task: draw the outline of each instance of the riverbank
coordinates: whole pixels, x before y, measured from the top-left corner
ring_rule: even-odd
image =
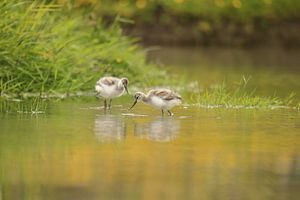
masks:
[[[124,24],[123,28],[126,34],[131,36],[140,38],[142,43],[148,45],[199,46],[213,46],[253,48],[253,47],[272,46],[290,48],[300,48],[300,39],[299,35],[300,29],[300,20],[290,20],[279,22],[275,22],[269,21],[268,23],[258,20],[257,22],[246,24],[229,20],[222,20],[222,22],[210,22],[200,18],[186,22],[180,20],[181,16],[170,16],[170,23],[166,24],[159,22],[155,23],[151,22],[141,23],[137,22],[134,24]]]
[[[140,38],[143,43],[150,45],[158,45],[217,46],[254,47],[268,45],[273,45],[294,48],[300,46],[300,37],[298,33],[300,32],[300,3],[296,0],[253,0],[249,1],[239,0],[177,0],[172,1],[166,0],[155,0],[149,1],[145,0],[131,1],[104,1],[100,3],[88,0],[76,1],[76,6],[89,8],[94,16],[103,17],[109,20],[114,19],[116,15],[124,18],[123,27],[128,35]],[[63,0],[65,3],[69,0]]]

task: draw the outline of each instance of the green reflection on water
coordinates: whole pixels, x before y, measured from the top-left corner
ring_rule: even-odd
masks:
[[[0,137],[0,188],[2,199],[167,199],[299,199],[300,155],[300,115],[298,111],[288,110],[249,110],[203,109],[192,107],[185,108],[181,107],[174,109],[175,116],[161,118],[160,112],[141,104],[132,112],[139,115],[130,115],[126,107],[131,101],[116,101],[112,111],[104,113],[99,106],[100,102],[93,99],[87,101],[69,100],[50,104],[46,114],[34,115],[25,115],[3,114],[0,121],[1,132]]]

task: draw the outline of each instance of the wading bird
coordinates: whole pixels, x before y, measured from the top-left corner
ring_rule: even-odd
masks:
[[[168,89],[154,89],[156,90],[151,90],[146,94],[145,94],[141,92],[136,92],[134,96],[134,100],[135,98],[133,105],[128,109],[132,109],[135,106],[138,101],[142,101],[147,104],[151,105],[156,108],[161,109],[162,115],[164,115],[164,111],[167,111],[170,117],[171,116],[174,114],[169,110],[171,109],[175,106],[181,104],[181,96],[180,96],[174,92]]]
[[[121,79],[114,77],[101,77],[97,82],[95,86],[95,89],[97,93],[97,96],[100,96],[104,98],[104,109],[111,108],[111,105],[112,99],[120,96],[123,95],[124,91],[126,91],[128,95],[128,91],[127,87],[129,82],[127,78],[119,78]],[[108,104],[107,102],[108,100]]]

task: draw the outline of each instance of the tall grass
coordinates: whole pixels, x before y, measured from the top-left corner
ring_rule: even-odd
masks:
[[[110,25],[105,27],[100,19],[95,19],[91,16],[85,18],[81,11],[70,10],[66,7],[61,7],[52,3],[41,3],[41,1],[32,1],[2,0],[0,4],[0,95],[15,93],[20,94],[27,92],[69,92],[81,90],[93,90],[93,86],[96,80],[102,75],[107,74],[118,76],[127,76],[134,83],[146,83],[160,80],[165,75],[163,71],[157,69],[153,66],[147,65],[145,61],[144,51],[135,44],[135,40],[124,36],[119,26],[118,18]]]

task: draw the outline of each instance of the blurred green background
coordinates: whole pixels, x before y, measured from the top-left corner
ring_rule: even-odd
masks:
[[[192,45],[211,45],[234,46],[242,46],[267,45],[273,44],[287,46],[299,46],[300,42],[299,36],[300,28],[300,1],[296,0],[71,0],[58,0],[58,2],[70,6],[91,9],[92,16],[101,17],[106,19],[113,19],[116,15],[132,20],[131,23],[123,23],[123,28],[131,35],[141,37],[145,43],[152,44],[169,44]]]

